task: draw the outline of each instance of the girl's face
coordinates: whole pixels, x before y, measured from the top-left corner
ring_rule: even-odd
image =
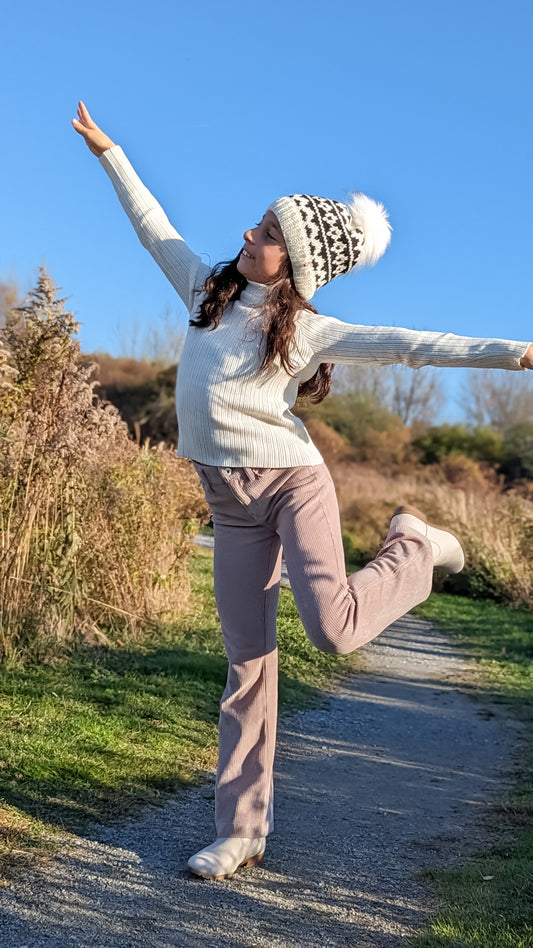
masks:
[[[269,209],[255,228],[246,231],[243,236],[246,243],[241,251],[237,263],[237,270],[249,280],[259,283],[273,283],[279,275],[283,265],[288,258],[286,245],[276,217]]]

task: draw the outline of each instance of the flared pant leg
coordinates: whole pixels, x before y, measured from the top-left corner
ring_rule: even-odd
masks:
[[[234,836],[254,838],[265,836],[273,829],[273,767],[276,737],[278,705],[278,654],[276,638],[276,617],[281,569],[281,547],[278,535],[270,528],[259,524],[235,526],[215,523],[215,593],[229,665],[226,687],[221,700],[219,724],[219,751],[216,782],[215,813],[217,836]]]

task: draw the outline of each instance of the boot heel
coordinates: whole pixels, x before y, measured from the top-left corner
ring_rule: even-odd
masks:
[[[240,864],[240,868],[250,868],[257,865],[263,860],[264,853],[260,853],[250,857]]]

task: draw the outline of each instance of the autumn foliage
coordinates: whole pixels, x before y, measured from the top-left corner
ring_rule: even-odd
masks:
[[[389,380],[386,369],[365,365],[340,374],[341,384],[318,406],[302,400],[295,407],[333,474],[337,487],[347,555],[362,564],[374,556],[386,532],[391,514],[398,503],[414,503],[439,522],[463,536],[467,552],[467,567],[457,578],[448,578],[444,584],[448,590],[519,605],[533,604],[533,560],[530,553],[533,536],[533,423],[519,413],[528,409],[527,373],[502,373],[502,398],[498,399],[497,374],[483,373],[488,400],[479,422],[433,425],[430,417],[436,410],[440,390],[436,375],[394,366]],[[155,373],[147,403],[138,406],[137,420],[129,418],[132,433],[141,421],[143,434],[159,439],[162,435],[161,417],[175,420],[173,397],[174,368],[171,385]],[[477,375],[471,376],[476,415],[481,411],[483,391]],[[113,398],[113,361],[103,364],[108,397]],[[507,429],[500,422],[506,418],[501,401],[516,405]],[[123,366],[116,359],[117,381]],[[515,396],[507,375],[514,377]],[[489,408],[498,424],[491,424]],[[145,381],[136,390],[146,392]],[[177,432],[172,431],[169,438],[174,443]],[[123,410],[118,392],[116,404]]]
[[[96,365],[81,356],[73,314],[66,311],[51,279],[41,270],[38,282],[25,305],[9,309],[0,332],[0,618],[0,657],[5,658],[43,657],[82,641],[101,642],[109,636],[138,637],[150,623],[175,616],[185,608],[189,591],[187,565],[192,534],[206,514],[204,499],[192,467],[165,444],[138,446],[116,408],[94,394]]]

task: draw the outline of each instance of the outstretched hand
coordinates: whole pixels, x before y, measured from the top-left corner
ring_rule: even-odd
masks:
[[[72,119],[72,124],[74,128],[85,140],[87,145],[92,153],[99,157],[109,148],[115,144],[93,121],[84,103],[81,101],[78,103],[77,118]]]
[[[533,369],[533,344],[530,344],[524,356],[520,359],[520,363],[524,368],[529,369]]]

